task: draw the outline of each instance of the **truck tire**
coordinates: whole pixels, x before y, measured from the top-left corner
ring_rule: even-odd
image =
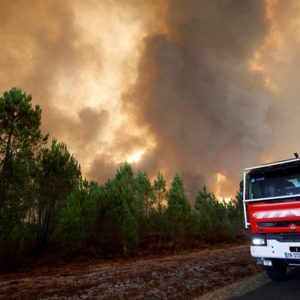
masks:
[[[275,281],[279,281],[285,279],[287,274],[287,267],[285,263],[285,262],[278,260],[273,260],[272,263],[274,265],[270,266],[265,266],[265,269],[267,274],[271,280]]]

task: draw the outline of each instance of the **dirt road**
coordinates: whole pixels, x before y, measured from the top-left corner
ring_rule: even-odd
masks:
[[[190,299],[204,294],[219,287],[232,283],[239,279],[261,272],[261,268],[256,265],[250,255],[248,246],[240,246],[223,249],[198,251],[158,258],[107,263],[97,261],[81,264],[74,264],[59,268],[42,269],[24,273],[17,273],[0,276],[0,299],[145,299]]]

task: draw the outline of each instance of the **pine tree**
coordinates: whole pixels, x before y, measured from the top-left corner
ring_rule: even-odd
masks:
[[[46,143],[48,136],[43,136],[40,129],[41,119],[41,110],[39,106],[32,107],[32,97],[21,90],[13,87],[12,89],[4,93],[0,100],[0,208],[3,206],[10,193],[14,194],[18,193],[18,198],[24,195],[25,191],[30,175],[30,169],[35,155],[42,144]]]
[[[187,194],[183,182],[181,178],[178,174],[176,174],[173,179],[170,190],[169,189],[168,196],[168,207],[167,211],[170,216],[172,216],[175,221],[179,221],[185,218],[189,213],[191,209],[188,201]]]
[[[137,245],[139,240],[138,231],[138,226],[134,196],[134,180],[132,168],[129,164],[125,163],[117,171],[116,177],[107,182],[105,186],[105,190],[107,201],[107,207],[104,218],[104,224],[106,232],[104,233],[107,237],[112,239],[122,247],[125,254],[128,249]]]
[[[162,174],[163,173],[158,172],[157,177],[154,181],[153,187],[155,202],[157,206],[158,211],[161,212],[165,203],[167,197],[166,196],[166,182]]]
[[[66,199],[59,207],[58,216],[59,214],[58,222],[56,225],[56,239],[64,244],[70,244],[73,246],[82,246],[85,241],[96,241],[97,237],[97,228],[96,228],[100,198],[103,192],[103,188],[97,182],[84,180],[80,184]]]
[[[153,191],[149,178],[148,178],[146,173],[138,172],[134,180],[135,200],[138,211],[137,213],[139,217],[144,217],[148,218],[150,213],[150,211],[153,205]]]
[[[7,254],[12,257],[22,249],[23,245],[27,243],[31,236],[32,228],[28,222],[34,215],[33,204],[33,200],[35,196],[35,190],[33,177],[35,168],[35,160],[38,153],[43,144],[47,142],[48,135],[43,135],[40,130],[41,118],[41,109],[38,105],[32,106],[32,97],[21,90],[16,88],[12,88],[0,97],[0,260],[4,261]]]
[[[54,225],[57,220],[57,207],[61,201],[62,201],[79,185],[81,178],[81,172],[80,167],[77,161],[69,152],[65,144],[59,143],[53,138],[50,149],[46,148],[42,150],[39,157],[37,174],[36,178],[38,193],[36,205],[37,213],[37,243],[38,247],[42,247],[46,245],[49,237],[54,230]]]
[[[210,194],[207,190],[207,188],[205,184],[201,190],[199,190],[199,191],[196,198],[195,207],[196,211],[200,212],[206,208],[209,204],[210,200],[211,202],[212,197],[211,192]]]
[[[204,185],[202,189],[200,190],[199,191],[196,198],[195,209],[197,211],[198,217],[198,221],[199,233],[202,239],[209,240],[211,239],[213,234],[214,234],[214,225],[215,223],[213,209],[214,211],[214,196],[210,193],[207,190],[206,186]]]
[[[186,238],[186,230],[189,224],[191,216],[191,209],[188,201],[187,194],[182,180],[180,176],[176,174],[172,182],[171,187],[168,193],[168,202],[167,213],[170,231],[173,239],[177,241],[181,241]]]

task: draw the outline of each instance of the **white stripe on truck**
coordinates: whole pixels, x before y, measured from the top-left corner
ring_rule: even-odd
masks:
[[[300,209],[284,209],[280,210],[274,210],[262,211],[253,213],[253,218],[258,219],[269,219],[276,218],[295,217],[299,217],[300,215]]]

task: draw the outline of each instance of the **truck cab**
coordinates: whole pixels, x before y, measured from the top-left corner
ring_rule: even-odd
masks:
[[[300,267],[300,158],[290,159],[291,160],[280,161],[258,166],[247,168],[244,171],[244,176],[242,193],[245,224],[245,227],[250,229],[252,242],[250,247],[251,255],[256,258],[257,263],[264,265],[267,273],[272,280],[279,280],[285,277],[288,267]]]

